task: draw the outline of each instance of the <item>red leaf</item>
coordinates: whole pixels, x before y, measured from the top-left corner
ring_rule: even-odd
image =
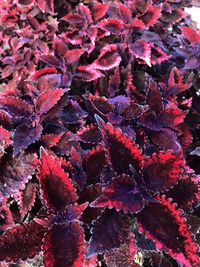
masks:
[[[35,72],[35,74],[30,77],[32,80],[36,80],[40,77],[47,74],[53,74],[57,73],[57,72],[56,68],[42,68],[44,69],[40,69],[40,70]]]
[[[165,150],[171,149],[173,152],[177,152],[180,151],[180,144],[178,140],[177,135],[175,132],[170,130],[166,128],[164,128],[160,131],[155,131],[151,133],[150,139],[153,143],[157,145],[161,148]]]
[[[82,16],[77,13],[70,13],[65,16],[61,19],[67,22],[71,25],[78,27],[85,25],[84,24],[84,20]]]
[[[79,223],[75,222],[71,222],[64,224],[54,224],[50,230],[49,230],[45,236],[43,248],[44,252],[44,261],[45,267],[53,267],[57,266],[62,267],[60,266],[77,267],[82,266],[84,258],[84,234],[82,229]]]
[[[83,160],[83,169],[86,173],[89,179],[93,178],[91,177],[96,177],[101,174],[101,173],[106,162],[105,148],[104,147],[99,145],[99,146],[96,147],[90,150],[86,156]]]
[[[177,260],[182,265],[186,267],[198,267],[200,262],[197,253],[198,247],[193,241],[192,235],[189,230],[188,226],[185,222],[185,220],[180,210],[176,209],[176,204],[172,204],[169,199],[167,199],[163,196],[156,197],[161,203],[155,203],[151,202],[137,215],[139,224],[139,231],[145,233],[146,237],[155,240],[157,249],[160,250],[164,250]]]
[[[41,165],[40,170],[38,176],[37,176],[40,182],[41,188],[41,194],[45,203],[48,208],[51,208],[55,210],[61,210],[71,203],[75,202],[77,200],[77,196],[74,188],[73,185],[68,176],[61,167],[60,162],[57,161],[57,159],[50,155],[42,147],[41,152]]]
[[[88,249],[86,254],[87,258],[95,254],[101,254],[107,251],[109,251],[115,248],[119,248],[121,244],[124,244],[128,239],[130,231],[130,220],[127,216],[117,212],[113,210],[109,210],[107,209],[106,211],[102,212],[101,216],[97,218],[97,220],[92,224],[94,225],[91,231],[92,232],[92,236],[90,240]]]
[[[0,123],[4,128],[9,130],[11,127],[11,116],[5,111],[1,109],[0,112]]]
[[[101,133],[97,126],[98,125],[92,124],[88,125],[85,125],[87,126],[80,128],[78,132],[77,133],[78,138],[81,142],[95,144],[101,141]]]
[[[85,50],[86,49],[81,48],[83,49],[75,49],[69,50],[65,53],[64,57],[67,64],[71,64],[74,63],[79,60],[80,57],[84,54]]]
[[[19,203],[20,213],[22,216],[22,217],[28,213],[32,208],[35,202],[36,194],[36,188],[33,183],[28,183],[23,191],[19,193]]]
[[[38,224],[33,221],[19,225],[17,225],[10,229],[2,235],[0,237],[0,261],[14,262],[18,262],[20,260],[24,261],[29,258],[32,258],[40,252],[43,237],[46,230],[44,227]]]
[[[101,72],[93,68],[91,67],[93,66],[79,66],[76,70],[75,75],[74,73],[74,78],[88,82],[95,80],[96,80],[101,77],[104,76]]]
[[[145,29],[145,25],[142,20],[141,20],[137,18],[135,18],[132,23],[127,25],[128,28],[138,31],[139,30],[144,30]]]
[[[102,70],[108,70],[118,66],[120,64],[121,60],[121,58],[117,52],[116,47],[115,45],[108,45],[104,47],[100,55],[97,60],[96,59],[92,65],[95,66],[93,67]]]
[[[55,35],[53,42],[54,53],[57,54],[61,55],[59,56],[64,56],[67,51],[68,51],[68,47],[67,44],[64,43],[61,39],[56,36]]]
[[[140,20],[142,20],[146,27],[149,27],[154,25],[155,23],[156,25],[157,20],[160,18],[162,10],[162,5],[156,5],[158,6],[154,5],[154,6],[150,4],[149,3],[146,10],[140,17],[139,15]]]
[[[108,149],[109,155],[113,168],[118,174],[122,174],[127,172],[130,164],[135,168],[141,167],[143,163],[144,157],[142,154],[142,150],[134,143],[132,139],[125,134],[122,133],[121,129],[117,128],[116,129],[110,124],[105,124],[102,120],[97,118],[100,130],[101,130],[103,137],[104,142],[105,142]]]
[[[127,175],[122,175],[115,178],[113,178],[109,185],[104,187],[102,191],[104,192],[94,201],[89,205],[92,207],[108,207],[109,209],[114,208],[118,211],[122,211],[125,213],[137,213],[141,211],[144,207],[144,201],[137,187],[137,185],[134,179]]]
[[[188,27],[181,27],[181,30],[184,38],[188,40],[191,44],[196,44],[196,43],[200,42],[200,31],[198,31],[192,28]]]
[[[51,147],[49,148],[56,146],[56,145],[62,137],[64,134],[63,132],[59,134],[45,134],[41,137],[41,141],[45,144],[45,146]]]
[[[143,178],[145,182],[145,185],[147,189],[153,192],[159,192],[167,190],[174,185],[175,185],[180,178],[180,176],[183,171],[183,167],[184,161],[181,155],[174,154],[169,150],[165,152],[161,151],[156,154],[155,152],[151,157],[146,158],[143,170]]]
[[[168,11],[164,10],[162,13],[162,17],[161,15],[160,20],[164,22],[169,24],[173,24],[178,22],[182,20],[185,15],[185,13],[183,9],[179,8],[175,8],[172,10]]]
[[[101,20],[98,24],[97,26],[101,28],[105,29],[111,33],[114,34],[120,34],[121,31],[123,27],[123,23],[122,21],[118,19],[109,18],[107,19]]]
[[[1,76],[2,79],[6,78],[12,74],[13,74],[14,70],[14,67],[10,65],[7,65],[7,66],[3,68]]]
[[[26,124],[22,124],[15,129],[13,139],[13,145],[14,151],[13,156],[17,155],[20,151],[25,149],[30,145],[34,143],[38,140],[40,139],[43,128],[42,127],[40,124],[34,127]]]
[[[139,118],[139,117],[143,115],[142,114],[146,112],[148,107],[146,104],[146,106],[142,106],[137,104],[133,102],[131,102],[129,106],[126,107],[122,113],[123,117],[127,120],[131,120]]]
[[[59,89],[59,88],[57,89],[51,89],[46,92],[43,92],[39,97],[37,100],[36,104],[36,108],[39,114],[41,115],[47,113],[53,106],[57,104],[57,103],[63,95],[65,92],[65,90],[63,89]]]
[[[100,3],[96,4],[95,4],[92,10],[94,20],[96,20],[96,21],[100,19],[104,16],[105,16],[106,13],[108,9],[109,5],[110,4],[104,3],[102,4]]]
[[[182,123],[184,120],[187,113],[187,112],[182,111],[182,110],[177,108],[174,106],[168,106],[164,111],[160,113],[159,118],[159,120],[163,126],[173,127],[178,125]]]

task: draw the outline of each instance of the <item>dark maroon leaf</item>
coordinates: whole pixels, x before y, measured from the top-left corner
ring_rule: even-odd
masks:
[[[153,192],[159,192],[167,190],[174,185],[175,185],[180,178],[181,173],[183,172],[182,168],[184,163],[183,157],[182,157],[181,153],[177,154],[174,154],[169,150],[165,152],[161,151],[158,154],[154,153],[151,157],[147,157],[144,163],[143,174],[143,180],[144,178],[146,188],[152,191]]]
[[[136,168],[137,168],[143,164],[144,156],[143,157],[142,152],[139,148],[138,145],[135,144],[132,139],[125,134],[123,134],[121,130],[118,128],[115,129],[111,124],[106,124],[99,119],[98,118],[99,127],[102,133],[103,137],[103,139],[109,152],[109,156],[113,167],[115,171],[119,174],[123,174],[125,171],[126,173],[129,168],[130,163],[131,164]]]
[[[101,254],[107,251],[109,251],[115,248],[118,248],[128,240],[130,229],[130,221],[128,217],[124,215],[113,210],[107,210],[103,212],[102,212],[101,216],[97,218],[92,229],[92,236],[90,240],[90,242],[87,253],[87,257],[89,257],[96,253]]]
[[[22,216],[26,215],[32,208],[35,202],[36,194],[36,188],[33,183],[28,183],[23,191],[19,193],[19,204],[20,212]]]
[[[1,249],[0,260],[2,261],[6,260],[8,262],[17,262],[20,260],[24,261],[29,258],[32,258],[40,252],[43,237],[46,231],[46,229],[41,225],[40,225],[33,221],[30,221],[32,222],[21,224],[22,225],[17,225],[10,229],[1,236],[0,237],[0,251]]]
[[[128,242],[122,245],[118,248],[113,251],[105,253],[105,257],[106,263],[109,267],[128,267],[126,266],[133,267],[137,267],[137,266],[135,263],[135,255],[137,251],[137,247],[136,247],[133,233],[130,233],[130,236]],[[139,264],[138,266],[139,267]]]
[[[163,197],[156,197],[161,203],[150,203],[136,216],[138,217],[139,229],[140,231],[145,233],[148,238],[152,238],[156,243],[156,247],[160,250],[162,249],[166,251],[173,257],[178,260],[180,264],[190,267],[194,266],[197,267],[199,264],[199,258],[197,254],[197,246],[194,242],[191,234],[182,214],[180,210],[176,209],[176,205],[171,203],[170,200]]]
[[[74,267],[79,266],[83,263],[84,255],[84,234],[82,229],[79,223],[75,222],[70,222],[63,224],[55,224],[49,230],[45,236],[43,248],[44,252],[44,262],[46,267],[52,267],[56,266],[63,267],[67,266]]]
[[[94,177],[96,177],[101,174],[102,171],[104,166],[106,163],[106,159],[105,148],[102,146],[97,146],[97,147],[89,151],[85,158],[83,160],[83,169],[89,178]]]
[[[77,200],[77,196],[74,188],[72,183],[69,178],[68,174],[65,173],[57,159],[52,156],[46,151],[43,149],[41,149],[41,165],[39,173],[37,176],[40,182],[41,188],[41,195],[47,207],[51,208],[55,210],[60,210],[64,209],[67,205],[76,201]]]

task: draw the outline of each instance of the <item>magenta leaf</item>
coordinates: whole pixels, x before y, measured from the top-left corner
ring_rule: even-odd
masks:
[[[76,78],[76,79],[88,82],[95,80],[103,76],[104,76],[101,72],[95,69],[90,66],[79,66],[76,70],[75,75],[74,73],[74,78]]]
[[[86,49],[72,49],[74,50],[69,50],[65,53],[64,57],[67,64],[71,64],[77,62],[82,55],[84,54],[85,50]]]
[[[151,66],[151,48],[150,44],[143,40],[137,40],[136,42],[131,45],[131,50],[133,54],[136,58],[142,59],[147,65]]]
[[[109,5],[106,3],[100,4],[102,3],[99,3],[95,5],[94,6],[92,11],[94,20],[96,20],[96,21],[100,19],[104,16],[105,16],[106,13],[108,9]]]
[[[109,46],[105,46],[97,60],[93,63],[94,68],[96,68],[102,70],[108,70],[118,66],[119,65],[121,61],[121,57],[118,55],[117,50],[115,45],[107,45]]]
[[[114,34],[119,34],[121,31],[123,27],[123,23],[122,21],[118,19],[109,18],[107,19],[102,20],[98,23],[98,27],[105,29],[111,33]]]

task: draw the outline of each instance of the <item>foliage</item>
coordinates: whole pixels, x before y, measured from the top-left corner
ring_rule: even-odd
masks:
[[[0,125],[0,260],[3,266],[10,263],[28,262],[40,253],[45,267],[85,267],[106,266],[110,267],[169,266],[199,267],[200,263],[198,250],[199,240],[199,202],[200,198],[199,139],[200,111],[199,107],[200,63],[200,33],[183,9],[193,4],[191,0],[165,0],[81,1],[25,0],[9,0],[0,2],[0,60],[1,66]]]

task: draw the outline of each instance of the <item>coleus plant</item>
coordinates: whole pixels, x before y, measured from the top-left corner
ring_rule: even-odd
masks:
[[[31,264],[33,257],[37,266],[54,267],[86,267],[105,266],[112,267],[163,266],[170,267],[174,266],[193,267],[200,266],[199,251],[199,202],[200,198],[199,139],[200,111],[199,107],[200,31],[196,29],[189,16],[184,12],[184,8],[196,5],[198,1],[149,0],[97,1],[10,0],[0,3],[1,81],[0,106],[0,254],[1,266],[24,263]]]

